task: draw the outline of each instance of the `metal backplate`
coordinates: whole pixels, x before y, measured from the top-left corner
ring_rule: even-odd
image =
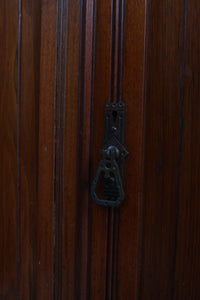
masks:
[[[128,153],[124,145],[125,139],[125,104],[121,102],[115,103],[105,103],[105,112],[104,135],[104,143],[102,151],[103,158],[101,162],[99,163],[94,181],[93,182],[91,190],[92,197],[97,204],[102,205],[113,207],[118,207],[124,199],[123,179],[124,169],[124,160]],[[98,196],[97,187],[100,182],[100,177],[103,177],[102,192],[102,197]]]

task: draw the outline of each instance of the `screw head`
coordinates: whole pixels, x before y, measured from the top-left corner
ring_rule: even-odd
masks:
[[[112,132],[114,135],[117,131],[117,127],[116,126],[112,126]]]

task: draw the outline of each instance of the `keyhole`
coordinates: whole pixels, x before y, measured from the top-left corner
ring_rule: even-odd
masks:
[[[117,111],[113,111],[112,113],[113,119],[114,124],[116,121],[117,115]]]

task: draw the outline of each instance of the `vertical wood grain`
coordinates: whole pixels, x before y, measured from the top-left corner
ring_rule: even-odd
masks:
[[[139,247],[140,214],[142,181],[143,147],[144,129],[143,131],[144,84],[145,29],[145,1],[134,3],[125,3],[125,14],[124,14],[122,1],[106,3],[109,14],[105,14],[105,10],[104,4],[97,1],[96,10],[96,22],[94,80],[94,94],[93,153],[94,171],[97,163],[101,158],[99,152],[103,145],[104,105],[106,101],[114,101],[123,100],[127,106],[127,128],[126,133],[128,136],[126,145],[132,156],[125,163],[125,171],[129,170],[128,176],[129,188],[125,190],[126,197],[122,205],[119,210],[109,209],[92,204],[92,235],[91,252],[93,256],[91,260],[91,297],[97,299],[125,299],[137,298],[138,282],[137,277],[138,269]],[[125,22],[125,28],[123,28],[123,17]],[[110,96],[108,93],[110,88]]]
[[[90,156],[91,130],[91,113],[92,87],[93,41],[93,17],[94,11],[93,0],[86,0],[88,1],[83,1],[82,20],[81,44],[79,77],[79,118],[78,143],[79,141],[77,159],[79,162],[79,171],[77,179],[77,219],[76,223],[77,229],[77,237],[76,266],[77,277],[76,286],[76,290],[80,290],[75,294],[77,299],[83,299],[87,300],[89,296],[88,293],[89,262],[90,258],[89,251],[89,237],[90,215],[89,209],[90,193],[90,188],[89,184],[90,178],[90,166],[91,160]]]
[[[21,33],[22,37],[21,48],[21,79],[20,128],[20,299],[36,299],[36,288],[38,283],[37,278],[37,266],[38,262],[37,257],[38,233],[37,221],[38,219],[38,157],[38,115],[39,95],[40,73],[40,8],[40,0],[36,1],[30,1],[22,2],[22,29]]]
[[[138,299],[138,273],[139,269],[141,216],[142,196],[143,170],[144,133],[144,104],[145,99],[144,94],[145,64],[145,49],[146,1],[125,1],[124,22],[124,42],[123,73],[121,78],[122,82],[123,100],[126,105],[126,130],[125,145],[130,154],[125,161],[125,176],[124,178],[125,198],[120,208],[119,224],[118,259],[118,265],[116,293],[116,299]]]
[[[1,262],[0,273],[0,299],[17,299],[18,295],[18,262],[19,257],[18,244],[19,223],[18,212],[18,155],[18,124],[19,82],[18,74],[19,72],[18,55],[19,47],[19,1],[1,1],[0,6],[0,54],[1,58],[0,67],[0,74],[1,78],[0,85],[0,138],[1,142],[0,153],[0,214],[0,258]]]
[[[177,201],[178,175],[179,171],[180,120],[181,112],[182,69],[183,61],[183,38],[184,16],[184,2],[167,0],[160,2],[161,1],[148,2],[148,11],[147,36],[148,40],[147,51],[148,59],[147,63],[146,108],[145,158],[144,171],[144,184],[143,225],[141,280],[140,299],[170,299],[172,295],[173,283],[174,256]]]
[[[183,300],[200,298],[200,260],[199,175],[200,130],[199,115],[200,57],[199,24],[200,4],[194,0],[137,0],[133,1],[113,0],[1,0],[0,5],[0,77],[0,171],[0,299],[43,299],[76,299],[87,300],[130,299]],[[104,102],[124,100],[126,107],[126,147],[130,154],[125,163],[125,198],[119,210],[96,205],[90,197],[90,185],[100,160],[104,134]]]
[[[200,91],[200,59],[199,55],[200,49],[200,43],[199,39],[200,29],[199,21],[200,7],[200,2],[193,1],[186,1],[185,22],[185,57],[183,74],[184,78],[184,85],[183,90],[184,94],[183,99],[182,142],[180,174],[178,223],[177,232],[176,264],[175,269],[174,294],[172,299],[200,299],[200,289],[199,285],[200,277],[200,261],[199,257],[200,247],[200,188],[199,190],[200,175],[199,171],[200,165],[199,155],[200,151],[200,103],[199,99]]]
[[[100,150],[103,145],[104,129],[104,103],[110,101],[111,81],[111,59],[112,51],[111,42],[112,26],[111,22],[112,18],[112,5],[111,1],[101,0],[96,0],[95,13],[95,24],[94,31],[95,29],[94,68],[93,106],[93,121],[92,126],[93,126],[92,149],[91,157],[92,165],[92,179],[93,179],[99,162],[101,158]],[[91,240],[90,263],[90,299],[105,299],[106,295],[106,266],[107,244],[107,217],[108,209],[104,207],[98,206],[92,200],[91,205]]]
[[[39,134],[38,157],[38,168],[39,172],[38,177],[38,229],[37,262],[37,274],[38,282],[36,294],[37,299],[53,299],[54,285],[54,250],[55,244],[53,215],[54,211],[53,192],[54,194],[54,180],[53,176],[54,172],[54,121],[55,99],[56,54],[56,49],[57,8],[57,0],[47,1],[43,0],[41,3],[41,39],[40,74],[40,88],[39,111]]]
[[[77,135],[78,129],[78,111],[79,89],[79,63],[80,41],[80,24],[81,20],[80,15],[81,9],[80,0],[68,0],[68,15],[67,38],[66,76],[66,82],[64,117],[64,147],[63,170],[64,174],[63,193],[63,221],[62,228],[63,232],[62,265],[62,299],[75,299],[75,278],[76,240],[76,229],[77,213],[76,209],[77,201],[77,194],[78,192],[77,187],[78,165],[77,157],[78,147],[78,139]]]
[[[122,0],[117,1],[112,1],[112,36],[111,34],[112,42],[111,71],[111,97],[110,102],[116,102],[123,101],[123,84],[122,80],[123,76],[124,56],[124,14],[125,2]],[[118,281],[118,262],[119,234],[120,208],[108,208],[107,217],[107,250],[106,273],[106,299],[114,299],[117,297]]]
[[[57,20],[57,44],[56,67],[55,94],[55,125],[54,148],[54,231],[55,239],[54,262],[54,299],[61,299],[62,295],[62,283],[63,269],[62,265],[63,259],[63,204],[64,200],[63,196],[64,178],[64,165],[63,167],[65,150],[64,145],[64,127],[65,102],[66,82],[66,74],[67,52],[67,30],[68,8],[68,2],[63,0],[56,2],[58,3]]]

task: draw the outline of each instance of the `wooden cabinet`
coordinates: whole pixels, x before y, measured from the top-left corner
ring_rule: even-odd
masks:
[[[137,300],[200,299],[200,258],[200,191],[199,187],[200,119],[199,87],[200,83],[200,24],[199,20],[200,4],[195,0],[25,0],[1,0],[0,7],[0,142],[0,299],[13,300],[53,300],[58,299],[79,300]],[[125,199],[119,208],[101,206],[94,203],[90,191],[98,164],[102,158],[100,153],[104,140],[104,110],[105,102],[123,101],[126,105],[126,138],[125,145],[129,153],[125,161],[124,178]]]

